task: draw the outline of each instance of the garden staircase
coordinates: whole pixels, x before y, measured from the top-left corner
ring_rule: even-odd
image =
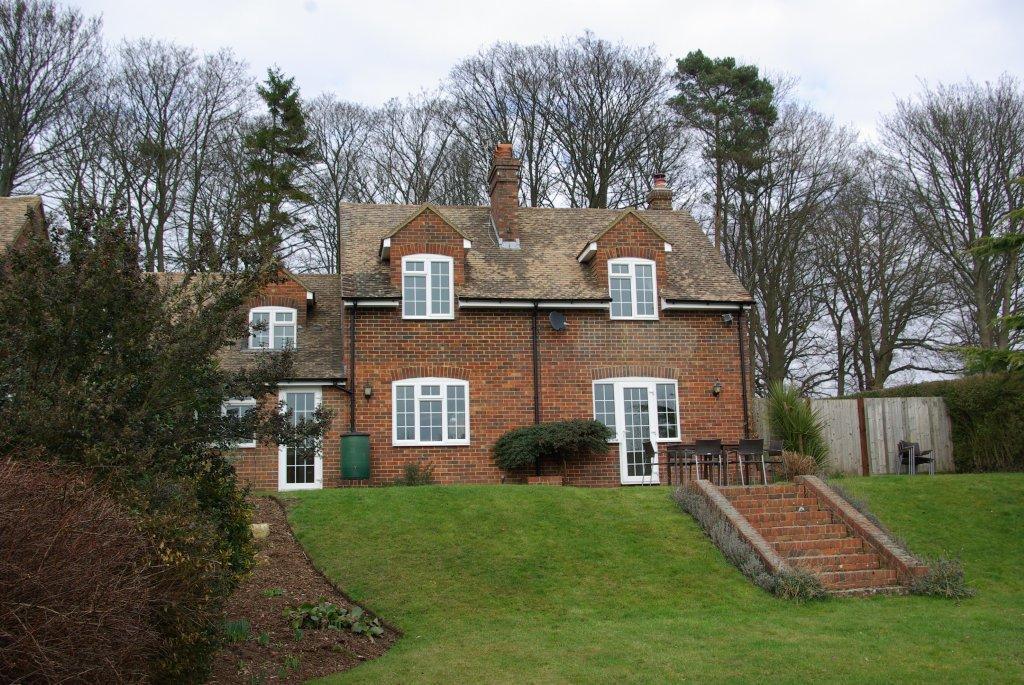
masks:
[[[833,594],[851,594],[902,593],[906,591],[907,570],[906,559],[895,558],[886,544],[888,537],[880,542],[877,529],[870,523],[867,530],[861,524],[867,521],[818,480],[813,483],[802,482],[763,486],[737,487],[723,487],[719,489],[736,513],[743,517],[783,561],[794,567],[806,569],[817,576],[826,590]]]

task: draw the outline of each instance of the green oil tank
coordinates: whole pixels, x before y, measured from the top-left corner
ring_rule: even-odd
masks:
[[[341,439],[341,475],[343,479],[370,479],[370,445],[368,433],[353,433],[342,434]]]

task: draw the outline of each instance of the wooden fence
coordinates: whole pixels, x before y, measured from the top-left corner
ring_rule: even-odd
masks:
[[[880,474],[895,473],[897,465],[897,442],[906,440],[920,443],[922,450],[933,450],[937,471],[952,472],[954,468],[950,420],[943,399],[938,397],[914,397],[910,398],[817,399],[809,401],[822,420],[826,439],[829,445],[831,466],[833,470],[851,474]],[[762,437],[771,438],[764,398],[754,398],[753,407],[754,428]]]

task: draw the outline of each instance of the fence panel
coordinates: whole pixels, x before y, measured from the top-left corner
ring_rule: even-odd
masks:
[[[897,473],[897,443],[903,439],[920,443],[922,450],[931,450],[936,462],[936,471],[949,472],[954,470],[950,420],[943,399],[936,397],[909,398],[868,398],[864,400],[865,434],[871,475]],[[829,445],[831,466],[834,470],[857,475],[862,473],[860,425],[856,399],[814,399],[810,403],[822,419],[826,441]],[[765,440],[771,437],[764,398],[755,398],[753,414],[755,428]]]

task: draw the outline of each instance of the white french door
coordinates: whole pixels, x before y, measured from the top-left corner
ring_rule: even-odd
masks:
[[[279,490],[317,489],[322,487],[323,479],[322,471],[323,467],[322,446],[319,440],[311,439],[301,446],[279,446]],[[293,427],[310,418],[322,400],[320,388],[289,388],[280,389],[279,399],[291,413],[291,420]]]
[[[657,426],[654,422],[656,415],[652,410],[655,393],[654,383],[625,383],[616,388],[616,422],[619,427],[620,475],[622,484],[659,483],[658,466],[644,448],[648,442],[653,442],[657,453]]]

